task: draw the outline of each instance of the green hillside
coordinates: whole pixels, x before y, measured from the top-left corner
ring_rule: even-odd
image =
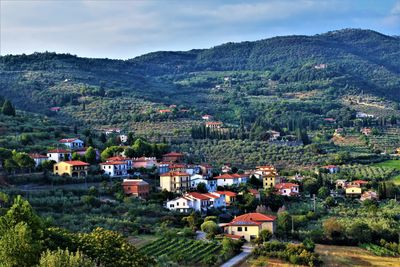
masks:
[[[312,36],[293,36],[277,37],[253,42],[229,43],[207,49],[178,52],[154,52],[130,60],[88,59],[66,54],[44,53],[14,56],[10,55],[0,57],[0,94],[9,99],[20,109],[53,116],[70,124],[74,122],[99,128],[114,125],[148,133],[151,128],[153,135],[172,135],[170,123],[174,123],[175,135],[188,134],[191,126],[199,124],[201,114],[210,113],[220,120],[237,126],[241,123],[246,127],[280,128],[287,127],[295,120],[312,129],[319,127],[325,117],[335,117],[341,121],[348,117],[354,117],[355,111],[370,112],[380,116],[399,115],[397,103],[400,99],[400,39],[368,30],[345,29]],[[161,114],[157,111],[173,104],[178,106],[173,113]],[[61,113],[50,112],[49,107],[61,106]],[[358,100],[359,106],[353,103],[354,99]]]

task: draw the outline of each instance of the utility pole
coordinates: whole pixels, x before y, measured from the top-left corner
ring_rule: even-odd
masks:
[[[313,198],[314,210],[314,214],[316,211],[316,196],[317,195],[313,194]]]

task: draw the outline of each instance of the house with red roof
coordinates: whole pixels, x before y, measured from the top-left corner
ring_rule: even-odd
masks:
[[[330,174],[333,174],[338,172],[339,171],[339,167],[335,165],[328,165],[320,167],[322,168],[329,171]]]
[[[157,162],[155,157],[141,157],[137,158],[133,158],[132,161],[132,167],[135,168],[140,168],[151,169],[157,165]]]
[[[150,189],[150,185],[148,183],[141,179],[124,179],[122,184],[123,190],[126,195],[142,198],[144,198],[148,197]]]
[[[77,138],[69,138],[67,139],[62,139],[58,141],[61,144],[65,146],[70,149],[84,148],[84,142],[81,140]]]
[[[28,155],[35,161],[35,167],[36,167],[40,166],[43,162],[49,159],[48,156],[35,153],[32,153]]]
[[[57,163],[61,161],[66,161],[71,159],[72,158],[72,154],[70,150],[62,149],[56,148],[58,149],[49,150],[47,153],[48,160],[51,160],[56,162]]]
[[[170,210],[175,210],[181,212],[188,212],[194,210],[194,211],[205,212],[211,208],[226,208],[225,198],[224,197],[214,193],[208,193],[188,192],[182,196],[166,202],[166,207]]]
[[[280,183],[276,185],[275,184],[275,189],[276,189],[278,194],[284,196],[298,196],[299,192],[299,185],[294,183]]]
[[[249,242],[257,238],[262,230],[269,230],[273,234],[275,233],[276,225],[276,218],[275,216],[260,214],[262,213],[247,213],[237,217],[233,219],[230,223],[222,225],[225,234],[236,236],[240,236]]]
[[[349,184],[352,186],[363,187],[367,185],[368,183],[368,181],[362,180],[356,180],[354,181],[353,181]]]
[[[165,162],[181,162],[183,160],[184,156],[184,154],[176,152],[169,152],[171,153],[164,154],[162,158],[162,161]]]
[[[246,183],[248,179],[248,175],[244,174],[233,174],[225,173],[215,177],[213,178],[217,180],[217,186],[236,186],[242,183]]]
[[[79,177],[78,178],[82,177],[87,176],[90,164],[80,161],[63,161],[65,162],[60,162],[55,164],[53,168],[53,174],[63,176]]]
[[[226,205],[230,205],[236,201],[237,194],[235,192],[229,191],[217,191],[213,193],[216,194],[225,198]]]
[[[160,186],[162,190],[166,190],[170,192],[174,192],[179,193],[186,192],[190,187],[190,176],[188,173],[182,172],[175,172],[171,171],[166,173],[160,174]]]
[[[107,162],[100,163],[100,168],[104,173],[104,174],[109,176],[112,177],[119,177],[128,176],[128,166],[126,162],[124,161],[105,161]]]

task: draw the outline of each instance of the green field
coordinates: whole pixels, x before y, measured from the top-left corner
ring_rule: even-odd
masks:
[[[390,168],[400,171],[400,160],[390,160],[386,161],[374,164],[373,166],[383,167]],[[400,175],[398,175],[393,177],[393,181],[396,185],[400,185]]]

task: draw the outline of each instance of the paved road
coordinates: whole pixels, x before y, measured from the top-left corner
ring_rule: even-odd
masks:
[[[242,248],[242,252],[229,260],[222,265],[220,266],[223,267],[231,267],[236,265],[242,261],[251,254],[252,247],[248,246],[249,245],[244,245]]]

